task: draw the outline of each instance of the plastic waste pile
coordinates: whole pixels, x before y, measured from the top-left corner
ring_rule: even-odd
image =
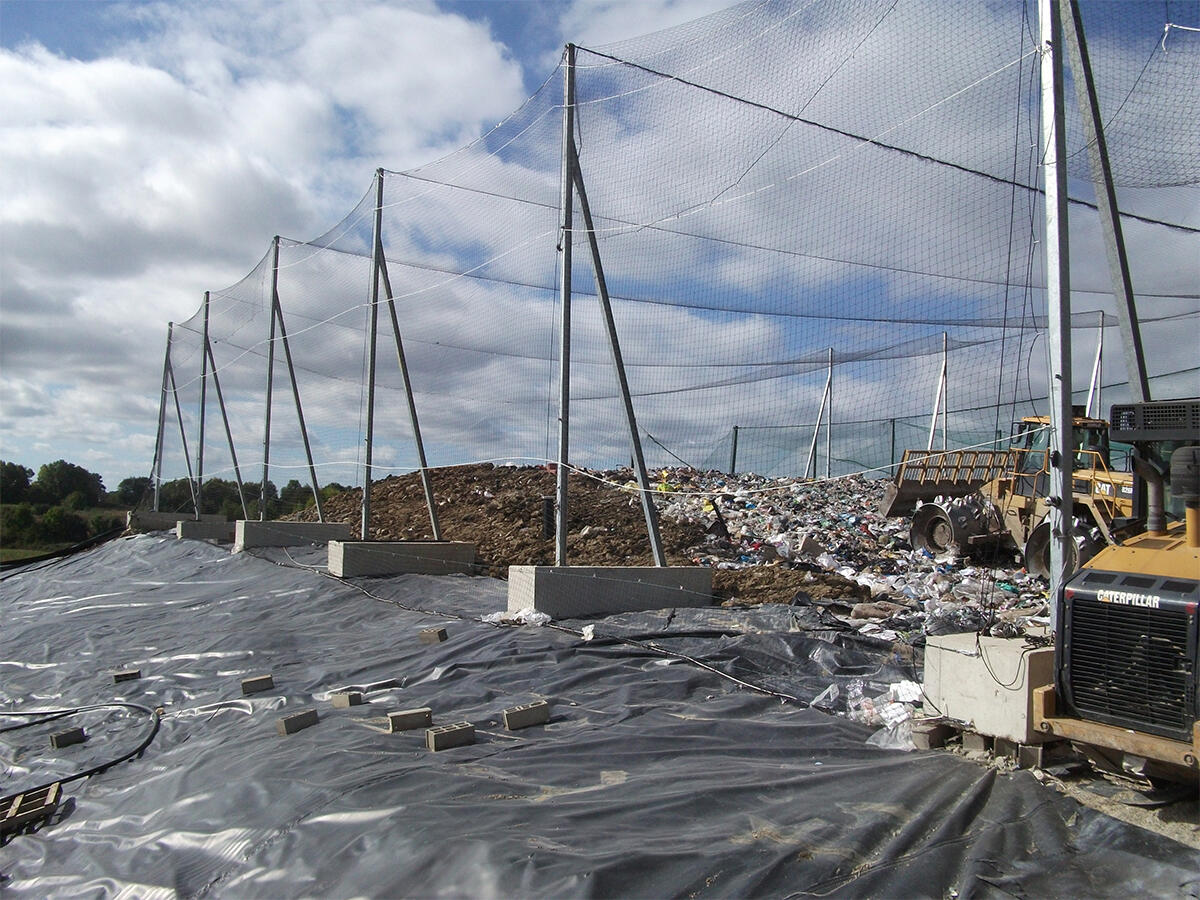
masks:
[[[751,474],[729,475],[688,470],[661,471],[655,494],[662,515],[705,526],[706,542],[693,548],[693,562],[722,569],[769,565],[836,573],[869,589],[871,602],[832,603],[830,612],[860,633],[886,640],[922,644],[924,636],[976,631],[1009,638],[1023,635],[1028,626],[1048,623],[1047,582],[1027,573],[1012,556],[1003,556],[988,567],[954,556],[913,550],[908,541],[909,518],[883,518],[877,511],[887,482],[856,476],[829,480],[769,479]]]

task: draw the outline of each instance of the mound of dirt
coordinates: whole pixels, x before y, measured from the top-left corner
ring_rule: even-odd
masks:
[[[541,467],[517,467],[478,464],[438,469],[430,473],[443,539],[475,542],[482,572],[503,579],[510,565],[554,565],[555,537],[543,533],[543,497],[554,496],[556,473]],[[629,472],[603,473],[604,480],[573,472],[568,477],[569,509],[568,561],[574,565],[617,566],[653,565],[643,513],[637,495],[613,486],[629,481]],[[837,574],[769,565],[714,570],[714,599],[742,604],[773,602],[792,603],[801,591],[814,599],[844,599],[850,603],[870,595],[867,590]],[[372,540],[432,540],[432,529],[418,472],[374,482],[371,497]],[[668,565],[693,565],[708,536],[704,525],[693,521],[681,522],[660,514],[660,530]],[[325,520],[356,525],[361,521],[361,488],[339,494],[324,502]],[[309,508],[291,518],[315,522],[316,510]]]

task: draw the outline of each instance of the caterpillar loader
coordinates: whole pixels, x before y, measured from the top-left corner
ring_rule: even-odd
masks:
[[[1064,584],[1058,595],[1054,684],[1034,689],[1033,723],[1041,732],[1096,748],[1129,771],[1133,759],[1140,770],[1195,780],[1200,756],[1200,486],[1200,399],[1116,405],[1112,408],[1111,438],[1134,443],[1140,513],[1145,515],[1145,532],[1101,550]]]
[[[906,451],[893,483],[889,486],[879,512],[888,517],[913,511],[909,540],[913,548],[939,554],[953,550],[964,555],[979,550],[1011,549],[1019,553],[1028,572],[1044,576],[1049,575],[1049,417],[1039,416],[1023,417],[1011,447],[1005,450]],[[1112,469],[1108,422],[1077,414],[1073,420],[1073,445],[1072,501],[1075,515],[1072,569],[1121,535],[1132,519],[1134,504],[1133,474]]]

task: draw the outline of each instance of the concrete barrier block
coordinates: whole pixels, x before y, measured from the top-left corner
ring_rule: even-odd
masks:
[[[942,747],[948,738],[958,731],[952,726],[936,720],[917,720],[912,723],[912,740],[918,750],[929,750]]]
[[[86,733],[82,727],[75,728],[51,734],[50,739],[51,747],[55,749],[61,749],[68,746],[85,742],[87,739]]]
[[[990,736],[1004,738],[1016,744],[1029,744],[1043,742],[1046,738],[1035,726],[1033,699],[1036,689],[1053,682],[1054,650],[1050,647],[1029,650],[1023,639],[998,638],[967,633],[928,637],[926,644],[923,691],[929,704],[947,718],[970,723],[973,730]]]
[[[712,570],[706,567],[596,567],[510,566],[507,611],[514,612],[531,607],[556,619],[572,618],[681,607],[703,607],[712,605]]]
[[[990,736],[970,731],[964,731],[962,734],[962,746],[965,752],[991,752],[994,739]]]
[[[330,698],[333,707],[338,708],[348,708],[353,706],[362,705],[364,702],[363,693],[355,691],[348,691],[333,693]]]
[[[475,543],[444,541],[429,542],[409,541],[388,542],[382,541],[350,541],[332,540],[329,544],[329,572],[338,577],[373,576],[405,574],[445,575],[450,574],[475,574]]]
[[[319,720],[318,711],[314,708],[309,708],[283,717],[276,721],[276,728],[279,735],[286,736],[317,724]]]
[[[333,540],[348,540],[353,537],[350,526],[342,523],[323,523],[239,520],[235,524],[234,553],[256,547],[300,546],[311,544],[325,544]]]
[[[544,699],[532,703],[508,708],[503,711],[503,717],[505,728],[509,730],[515,730],[527,727],[546,724],[549,720],[549,705]]]
[[[270,690],[274,688],[273,676],[269,674],[265,675],[255,676],[241,680],[241,684],[243,695]]]
[[[140,679],[143,676],[141,670],[137,668],[130,668],[113,672],[113,682],[118,683]]]
[[[177,539],[187,539],[216,541],[222,543],[230,543],[234,541],[236,529],[234,522],[228,521],[213,522],[189,520],[181,520],[176,523],[175,530]]]
[[[432,727],[426,730],[426,740],[427,748],[432,752],[475,743],[475,730],[473,724],[466,722],[460,722],[452,724]]]
[[[443,626],[438,628],[429,628],[421,630],[418,635],[421,643],[428,644],[435,644],[448,640],[448,635],[447,630]]]
[[[176,512],[157,512],[145,510],[138,510],[127,513],[126,525],[131,530],[141,532],[154,531],[175,530],[179,521],[184,520],[195,521],[195,516]],[[204,514],[199,517],[199,522],[225,522],[225,516],[218,514]]]
[[[428,707],[393,711],[387,714],[390,732],[399,732],[432,726],[432,710]]]

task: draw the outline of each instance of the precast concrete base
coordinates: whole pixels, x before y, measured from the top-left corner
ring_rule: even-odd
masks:
[[[1029,649],[1022,638],[998,638],[965,633],[927,637],[925,650],[924,691],[927,704],[943,716],[968,723],[972,730],[986,736],[1006,739],[1021,745],[1042,742],[1046,737],[1035,728],[1033,712],[1033,690],[1053,681],[1053,647]]]
[[[445,541],[429,542],[407,541],[392,542],[378,541],[353,541],[331,540],[329,544],[329,572],[339,577],[415,574],[438,575],[475,573],[475,543]]]
[[[237,553],[249,548],[261,547],[298,546],[353,538],[350,526],[343,523],[325,523],[237,520],[233,552]]]
[[[680,607],[704,607],[712,604],[712,569],[705,567],[586,567],[510,566],[507,611],[516,612],[530,607],[555,619],[561,619]]]
[[[235,523],[228,521],[211,522],[190,520],[179,520],[175,528],[177,539],[209,540],[224,543],[234,542],[235,537]]]
[[[197,521],[194,515],[177,512],[157,512],[141,510],[127,512],[127,527],[131,530],[141,532],[165,530],[175,530],[178,522],[183,520]],[[224,516],[219,514],[202,514],[199,518],[198,522],[217,523],[226,521]]]

